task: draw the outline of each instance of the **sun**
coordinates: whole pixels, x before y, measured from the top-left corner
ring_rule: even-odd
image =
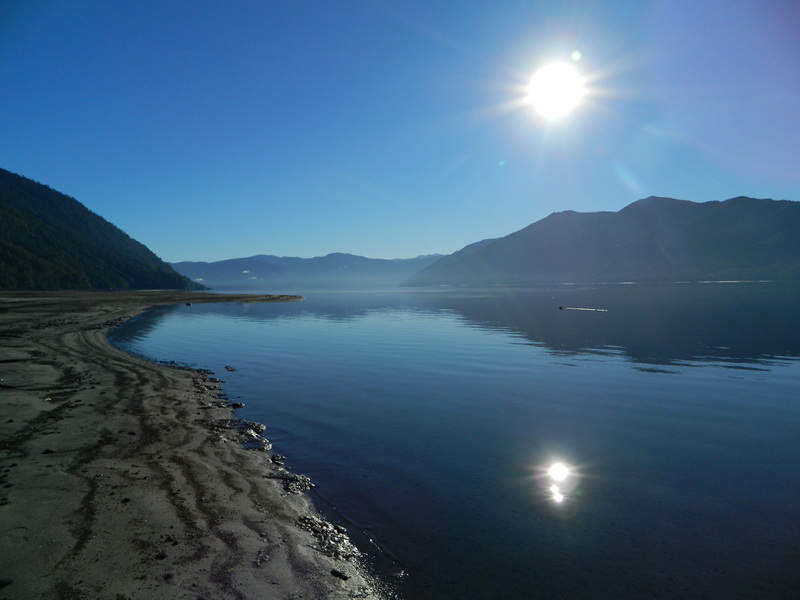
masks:
[[[527,88],[527,100],[539,114],[548,120],[556,120],[570,113],[579,103],[586,92],[584,85],[585,79],[573,65],[563,62],[553,62],[539,69],[533,76]]]

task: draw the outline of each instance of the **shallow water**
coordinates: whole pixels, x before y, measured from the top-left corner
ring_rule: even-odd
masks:
[[[226,381],[225,392],[248,405],[236,415],[267,424],[267,435],[290,468],[313,478],[318,505],[341,516],[375,560],[375,566],[403,598],[455,599],[532,598],[796,598],[800,593],[800,401],[800,285],[735,284],[563,287],[517,290],[395,291],[362,293],[313,292],[301,303],[200,305],[154,309],[112,333],[113,341],[139,354],[211,368]],[[555,481],[546,470],[559,459],[571,467],[565,481]]]

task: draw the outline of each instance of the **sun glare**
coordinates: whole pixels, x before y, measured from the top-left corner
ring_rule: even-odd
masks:
[[[551,496],[552,500],[558,503],[562,503],[565,498],[558,485],[552,485],[550,488]]]
[[[527,89],[527,100],[540,115],[549,120],[556,120],[570,113],[578,104],[586,92],[584,85],[585,79],[573,65],[563,62],[553,62],[539,69],[533,76]]]
[[[563,462],[557,462],[552,464],[548,470],[548,474],[550,478],[557,482],[561,482],[565,480],[569,474],[569,469]]]
[[[577,485],[576,479],[573,475],[573,469],[564,462],[558,461],[549,465],[546,470],[547,481],[550,485],[547,489],[550,495],[550,499],[557,504],[563,503],[567,497],[567,494],[575,489]]]

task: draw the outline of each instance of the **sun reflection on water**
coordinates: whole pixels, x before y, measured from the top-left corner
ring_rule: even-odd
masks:
[[[544,485],[549,493],[549,499],[556,504],[561,504],[568,499],[570,493],[577,489],[578,481],[578,474],[574,467],[563,461],[558,460],[541,469],[542,476],[544,480]]]
[[[551,499],[557,503],[561,503],[565,498],[558,485],[553,484],[549,489],[552,494]]]
[[[565,480],[569,476],[570,472],[569,467],[562,462],[556,462],[551,465],[548,470],[548,475],[552,480],[560,482]]]

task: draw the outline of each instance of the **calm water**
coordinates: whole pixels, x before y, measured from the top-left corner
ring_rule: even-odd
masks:
[[[318,506],[346,522],[385,578],[403,599],[483,599],[800,598],[800,286],[781,284],[705,284],[444,292],[312,293],[301,303],[253,305],[196,305],[153,310],[113,333],[115,341],[140,354],[210,368],[226,380],[225,393],[248,404],[237,416],[265,423],[276,452],[288,455],[287,466],[313,478]],[[547,469],[558,460],[569,466],[565,480],[550,476]]]

